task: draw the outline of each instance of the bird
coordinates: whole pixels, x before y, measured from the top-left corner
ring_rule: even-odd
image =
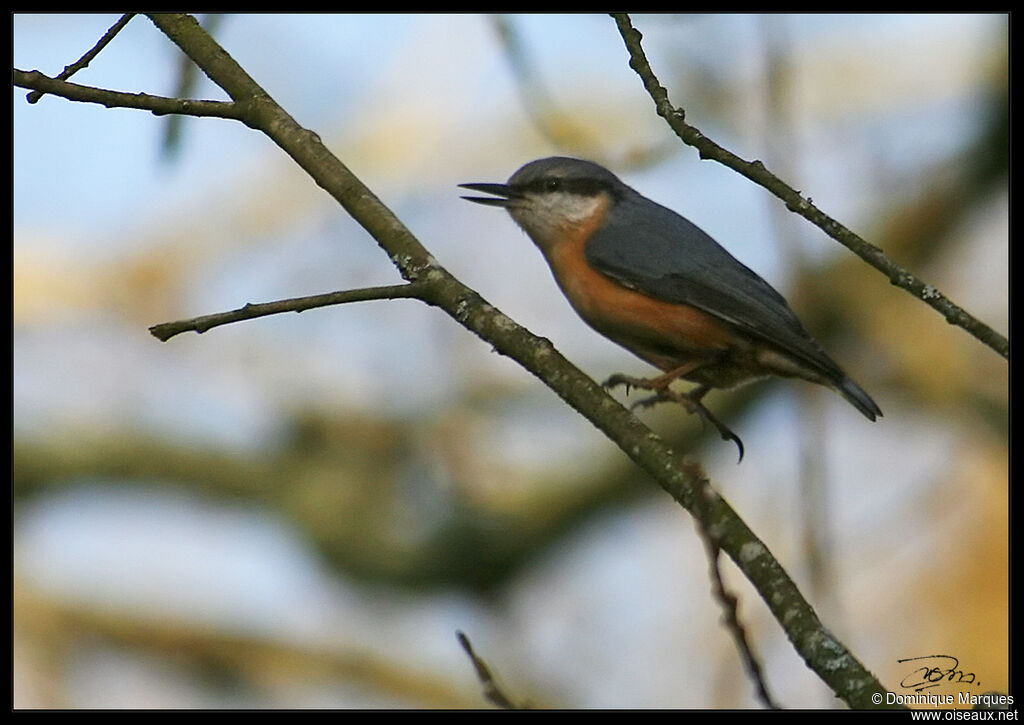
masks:
[[[666,401],[678,402],[716,427],[723,440],[735,442],[742,462],[744,451],[743,441],[700,402],[710,389],[729,388],[771,375],[806,380],[835,390],[872,422],[883,414],[869,394],[845,373],[806,329],[780,293],[688,219],[640,194],[603,166],[588,160],[558,156],[534,160],[522,166],[504,183],[464,183],[458,187],[492,196],[463,196],[467,201],[505,209],[543,254],[561,290],[577,313],[591,328],[661,371],[655,378],[636,378],[617,373],[602,383],[608,390],[623,385],[655,393],[635,405],[647,406]],[[685,394],[669,387],[679,379],[697,384]]]

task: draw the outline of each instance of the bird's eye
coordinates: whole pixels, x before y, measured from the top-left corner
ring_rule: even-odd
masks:
[[[557,178],[550,178],[545,180],[544,185],[544,190],[548,192],[553,192],[559,190],[561,186],[561,180]]]

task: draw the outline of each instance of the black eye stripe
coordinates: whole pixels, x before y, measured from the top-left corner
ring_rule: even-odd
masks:
[[[533,179],[525,183],[516,185],[516,190],[525,193],[548,193],[556,191],[585,196],[595,196],[602,192],[614,193],[609,184],[601,180],[590,178],[571,178],[547,176]]]

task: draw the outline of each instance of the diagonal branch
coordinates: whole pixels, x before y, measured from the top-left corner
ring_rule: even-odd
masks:
[[[787,208],[803,217],[887,276],[892,284],[905,290],[940,312],[950,324],[958,325],[1008,360],[1009,344],[1006,338],[954,303],[942,293],[890,259],[884,252],[814,206],[812,202],[769,171],[760,160],[747,161],[714,142],[693,126],[685,123],[685,110],[671,105],[667,92],[653,72],[641,46],[642,34],[633,27],[627,13],[612,13],[630,56],[630,66],[640,77],[657,110],[683,142],[697,149],[701,159],[712,159],[734,170],[763,187],[785,202]]]
[[[401,285],[355,289],[256,304],[250,303],[234,310],[154,325],[149,328],[150,333],[164,343],[175,335],[188,331],[194,331],[201,334],[215,327],[235,322],[287,312],[300,312],[321,307],[359,301],[413,298],[418,297],[424,288],[424,284],[406,283]]]
[[[76,62],[68,66],[57,76],[57,80],[66,80],[79,71],[87,67],[90,63],[99,53],[127,24],[137,13],[126,13],[107,31],[95,45]],[[38,89],[28,94],[27,101],[33,104],[39,101],[46,92]]]

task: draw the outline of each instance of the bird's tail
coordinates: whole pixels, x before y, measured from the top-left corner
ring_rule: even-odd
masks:
[[[848,377],[844,377],[837,387],[838,392],[855,407],[866,417],[870,420],[874,421],[883,415],[879,407],[866,391]]]

